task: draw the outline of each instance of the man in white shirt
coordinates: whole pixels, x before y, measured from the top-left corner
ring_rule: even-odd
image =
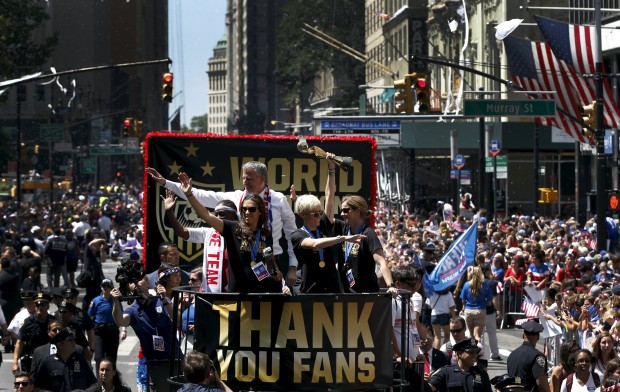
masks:
[[[238,208],[247,195],[253,193],[257,194],[264,199],[272,234],[274,255],[278,256],[284,252],[279,243],[283,230],[287,242],[289,262],[289,269],[286,275],[287,286],[294,287],[297,277],[297,262],[290,239],[291,234],[297,229],[295,222],[295,216],[289,204],[285,195],[269,188],[266,183],[267,173],[267,166],[260,162],[252,161],[244,164],[242,168],[242,177],[244,189],[230,192],[220,192],[210,191],[193,188],[193,195],[201,204],[208,208],[214,208],[219,201],[228,199],[233,201]],[[156,182],[172,191],[183,200],[188,200],[180,188],[180,183],[167,180],[155,169],[150,167],[145,170]]]

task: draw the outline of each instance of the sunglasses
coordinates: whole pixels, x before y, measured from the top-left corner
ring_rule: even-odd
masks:
[[[193,282],[197,282],[200,281],[196,278],[191,278],[190,277],[189,282],[195,283]]]
[[[450,329],[450,333],[459,333],[463,331],[463,328],[459,328],[461,329]]]
[[[217,217],[226,217],[226,212],[224,211],[218,211],[213,214]]]
[[[308,214],[316,218],[322,216],[323,212],[321,209],[320,211],[312,212],[308,212]]]
[[[257,207],[255,206],[251,206],[253,207],[242,207],[242,211],[247,213],[248,212],[253,213],[257,211]]]
[[[341,208],[341,210],[343,213],[348,213],[352,210],[353,210],[357,209],[353,207],[345,207]]]
[[[17,388],[21,386],[22,387],[24,387],[29,385],[31,384],[27,381],[24,381],[20,382],[14,382],[14,387]]]

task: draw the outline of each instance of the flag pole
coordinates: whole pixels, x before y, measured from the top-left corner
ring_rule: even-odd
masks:
[[[602,44],[601,0],[594,0],[596,38],[594,55],[596,76],[595,74],[596,111],[595,124],[596,148],[596,188],[597,194],[596,198],[597,216],[597,251],[607,250],[606,207],[605,174],[604,136],[605,132],[603,128],[604,115],[603,90]]]

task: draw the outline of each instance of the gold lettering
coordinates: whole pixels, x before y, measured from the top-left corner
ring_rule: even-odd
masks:
[[[345,352],[336,352],[336,364],[335,369],[336,379],[336,383],[341,383],[345,382],[343,376],[345,376],[347,380],[346,382],[352,383],[355,382],[355,367],[356,369],[355,353],[353,352],[343,353]],[[348,355],[348,361],[345,355],[349,354]]]
[[[373,352],[363,352],[358,355],[358,366],[359,370],[358,374],[358,378],[360,382],[372,382],[375,378],[375,367],[374,362],[375,360],[375,356]]]
[[[318,383],[322,377],[326,383],[333,383],[333,376],[331,372],[331,367],[328,352],[318,352],[315,360],[314,365],[312,376],[312,383]]]
[[[240,351],[235,354],[235,376],[238,381],[245,382],[250,382],[255,379],[256,371],[256,357],[254,353],[250,351]],[[244,373],[244,367],[246,371]]]
[[[229,344],[228,338],[229,330],[228,332],[229,324],[229,312],[233,311],[237,311],[237,302],[219,301],[214,301],[212,309],[219,313],[220,324],[219,333],[219,346],[228,346]]]
[[[300,159],[295,159],[293,167],[294,169],[293,182],[298,190],[304,189],[308,193],[316,192],[317,190],[314,180],[317,171],[316,168],[316,161],[313,159],[302,158]]]
[[[294,352],[293,359],[293,383],[301,383],[302,379],[302,372],[306,372],[310,370],[310,366],[308,364],[304,364],[302,361],[311,357],[311,353],[307,352]]]
[[[290,186],[291,177],[290,176],[291,169],[289,160],[285,158],[273,158],[268,161],[267,167],[268,171],[268,179],[267,183],[271,189],[278,191],[285,192]],[[280,174],[278,177],[278,168],[280,168]]]
[[[308,348],[307,334],[306,333],[301,303],[297,302],[298,303],[284,303],[280,323],[276,340],[275,348],[285,348],[288,340],[296,340],[296,348]],[[293,326],[290,325],[292,320]]]
[[[363,311],[359,314],[359,318],[356,317],[358,313],[358,304],[352,302],[348,304],[347,316],[348,314],[348,337],[347,348],[357,348],[359,336],[361,335],[363,341],[362,342],[361,347],[369,348],[373,348],[374,344],[369,324],[369,318],[373,307],[373,303],[368,302],[364,304]]]
[[[354,160],[352,164],[352,169],[346,172],[342,170],[339,171],[339,180],[338,191],[343,194],[352,193],[358,193],[361,188],[362,184],[362,165],[358,160]],[[367,168],[367,172],[370,173],[369,168]]]
[[[271,363],[272,365],[271,374],[267,374],[267,369],[268,363],[267,359],[268,351],[259,351],[259,357],[258,376],[261,381],[265,382],[272,383],[276,382],[279,378],[280,366],[280,352],[271,352]]]
[[[248,301],[241,301],[240,320],[240,347],[252,347],[252,331],[259,331],[259,347],[269,347],[271,344],[271,302],[260,302],[259,318],[254,318],[252,312],[252,302]]]
[[[323,348],[323,335],[327,335],[331,344],[334,349],[343,348],[343,333],[344,329],[343,322],[343,302],[335,302],[333,305],[332,319],[326,308],[324,303],[320,302],[315,302],[313,305],[313,333],[312,340],[314,348]]]
[[[233,350],[229,350],[225,351],[217,348],[217,359],[219,363],[220,367],[220,378],[225,381],[227,380],[228,370],[233,354]]]

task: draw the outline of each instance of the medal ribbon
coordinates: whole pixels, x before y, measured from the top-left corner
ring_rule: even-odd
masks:
[[[304,224],[303,228],[309,235],[311,238],[316,239],[320,239],[321,237],[320,231],[317,228],[316,233],[316,237],[311,230],[309,230]],[[319,252],[320,261],[324,261],[324,256],[323,258],[324,253],[324,249],[320,247]]]
[[[352,248],[354,244],[346,241],[345,246],[345,250],[344,254],[345,258],[345,262],[348,263],[349,256]],[[364,230],[365,226],[366,225],[362,224],[357,231],[356,234],[360,234]],[[353,235],[352,234],[350,227],[349,228],[347,236]]]
[[[260,228],[259,228],[256,233],[256,237],[254,242],[251,246],[250,250],[251,256],[251,261],[255,262],[258,254],[258,250],[260,241]]]

